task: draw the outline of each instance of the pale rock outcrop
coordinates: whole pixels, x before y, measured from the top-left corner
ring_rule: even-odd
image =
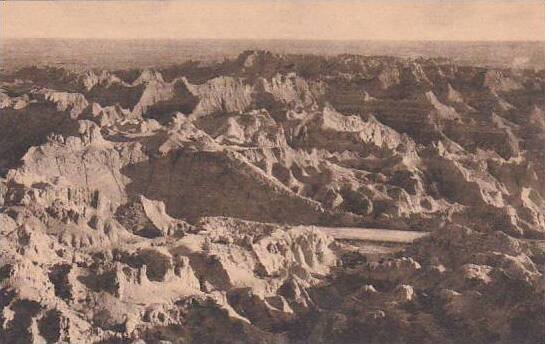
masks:
[[[72,118],[77,118],[85,111],[89,104],[84,95],[79,93],[62,92],[53,90],[43,89],[38,91],[38,93],[44,96],[46,100],[51,102],[55,104],[58,111],[64,112],[65,111],[69,111]]]
[[[88,93],[90,91],[96,86],[99,85],[103,86],[108,87],[114,84],[124,84],[122,80],[116,76],[107,71],[104,70],[99,73],[92,71],[88,71],[83,75],[82,80],[83,85]]]
[[[258,80],[256,86],[255,85],[256,92],[261,92],[272,95],[273,99],[278,102],[284,104],[288,104],[295,106],[309,107],[316,103],[316,100],[311,87],[305,80],[299,77],[294,73],[285,75],[277,74],[269,80],[263,78]]]
[[[427,101],[432,105],[435,110],[434,114],[439,121],[452,121],[461,120],[461,116],[458,114],[454,108],[444,104],[440,102],[432,91],[428,91],[425,95]]]
[[[129,110],[125,109],[118,105],[107,106],[103,107],[99,104],[94,101],[91,106],[91,119],[97,122],[101,127],[105,127],[112,126],[117,123],[119,123],[131,118],[131,113]]]
[[[283,128],[277,124],[267,111],[261,110],[255,110],[248,113],[226,117],[227,116],[216,116],[208,122],[200,121],[199,126],[206,131],[220,143],[226,145],[235,145],[249,147],[286,147],[287,143]]]
[[[250,105],[252,101],[252,89],[251,85],[244,84],[242,81],[232,77],[218,77],[207,81],[205,84],[199,85],[186,84],[189,90],[194,96],[199,97],[199,101],[192,113],[194,117],[223,112],[234,113],[246,110]]]
[[[484,78],[483,85],[488,88],[494,91],[501,91],[506,92],[522,88],[522,86],[512,75],[508,75],[504,72],[499,70],[489,70],[485,72]]]

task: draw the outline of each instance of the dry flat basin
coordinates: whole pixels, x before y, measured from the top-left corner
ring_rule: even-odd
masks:
[[[428,236],[430,232],[422,232],[397,230],[362,228],[350,227],[316,227],[337,240],[351,240],[375,242],[390,243],[409,244],[418,239]]]

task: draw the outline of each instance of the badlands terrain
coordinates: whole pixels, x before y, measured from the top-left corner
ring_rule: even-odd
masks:
[[[545,337],[544,273],[545,251],[545,71],[527,69],[499,69],[458,65],[446,59],[400,58],[391,57],[279,55],[263,51],[245,51],[235,58],[213,63],[190,62],[170,67],[122,70],[76,70],[59,67],[29,66],[0,74],[0,343],[541,343]]]

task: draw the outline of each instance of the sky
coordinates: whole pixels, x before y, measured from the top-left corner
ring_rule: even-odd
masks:
[[[115,1],[21,1],[7,0],[0,3],[1,38],[98,38],[129,39],[139,38],[152,39],[158,38],[177,39],[288,39],[375,40],[510,41],[545,40],[545,2],[537,0],[332,0],[325,1],[297,0],[241,0]]]

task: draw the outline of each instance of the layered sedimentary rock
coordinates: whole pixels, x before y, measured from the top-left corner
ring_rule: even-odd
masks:
[[[0,343],[161,343],[368,343],[536,343],[544,337],[543,270],[545,259],[544,75],[542,71],[517,71],[458,66],[439,59],[406,59],[344,55],[334,57],[277,55],[266,52],[243,52],[238,58],[210,65],[188,64],[161,70],[101,71],[76,72],[54,67],[27,67],[0,78]],[[319,229],[325,227],[364,227],[431,232],[430,236],[409,245],[334,240]]]

